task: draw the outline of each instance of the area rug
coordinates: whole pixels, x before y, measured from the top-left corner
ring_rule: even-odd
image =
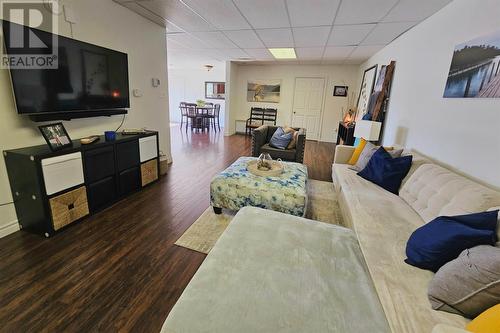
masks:
[[[235,212],[224,210],[222,214],[218,215],[214,213],[212,207],[208,207],[203,213],[184,233],[174,244],[202,253],[208,254],[231,221],[235,214]],[[307,218],[327,223],[344,226],[342,217],[332,182],[319,181],[308,179],[308,206],[306,216]]]

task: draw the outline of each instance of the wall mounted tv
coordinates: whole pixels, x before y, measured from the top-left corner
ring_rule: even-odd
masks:
[[[57,68],[30,68],[26,66],[22,69],[10,66],[11,81],[18,113],[29,115],[31,119],[36,121],[55,120],[66,120],[77,118],[100,116],[107,116],[127,113],[126,109],[130,107],[127,54],[98,46],[5,21],[2,21],[3,33],[6,52],[9,57],[19,54],[19,41],[16,46],[15,36],[23,36],[26,42],[34,34],[42,43],[43,47],[36,49],[31,48],[27,51],[36,54],[46,54],[53,49],[57,51]]]

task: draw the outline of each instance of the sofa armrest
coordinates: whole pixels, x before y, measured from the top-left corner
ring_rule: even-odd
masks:
[[[461,328],[458,328],[444,324],[438,324],[433,328],[432,333],[469,333],[471,332]]]
[[[303,128],[299,130],[299,133],[297,137],[296,150],[296,162],[299,163],[303,163],[304,157],[305,148],[306,140],[306,129]]]
[[[260,154],[260,149],[266,142],[268,127],[266,124],[255,129],[252,133],[252,156],[257,158]]]
[[[351,157],[356,147],[344,145],[337,145],[335,149],[334,161],[332,162],[335,164],[347,164]]]

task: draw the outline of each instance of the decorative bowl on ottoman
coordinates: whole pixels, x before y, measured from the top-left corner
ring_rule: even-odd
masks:
[[[250,157],[241,157],[225,170],[213,178],[210,187],[211,203],[215,213],[220,214],[223,208],[236,211],[246,206],[251,206],[263,208],[281,212],[297,216],[304,216],[306,211],[307,203],[307,193],[306,184],[308,176],[307,167],[303,164],[291,162],[282,162],[284,167],[282,173],[277,176],[261,176],[253,174],[248,168],[249,162],[257,163],[258,159]]]
[[[262,167],[259,165],[260,161],[258,160],[252,160],[247,163],[247,167],[248,171],[257,176],[270,177],[278,177],[283,173],[284,169],[284,164],[280,160],[276,161],[267,161],[267,165]]]

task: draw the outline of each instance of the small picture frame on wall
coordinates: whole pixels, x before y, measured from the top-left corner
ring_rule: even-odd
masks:
[[[334,86],[333,95],[333,96],[340,97],[347,97],[348,91],[348,86]]]
[[[65,148],[72,147],[72,141],[63,125],[60,121],[59,123],[50,124],[39,126],[41,132],[48,145],[52,151],[57,151]]]

